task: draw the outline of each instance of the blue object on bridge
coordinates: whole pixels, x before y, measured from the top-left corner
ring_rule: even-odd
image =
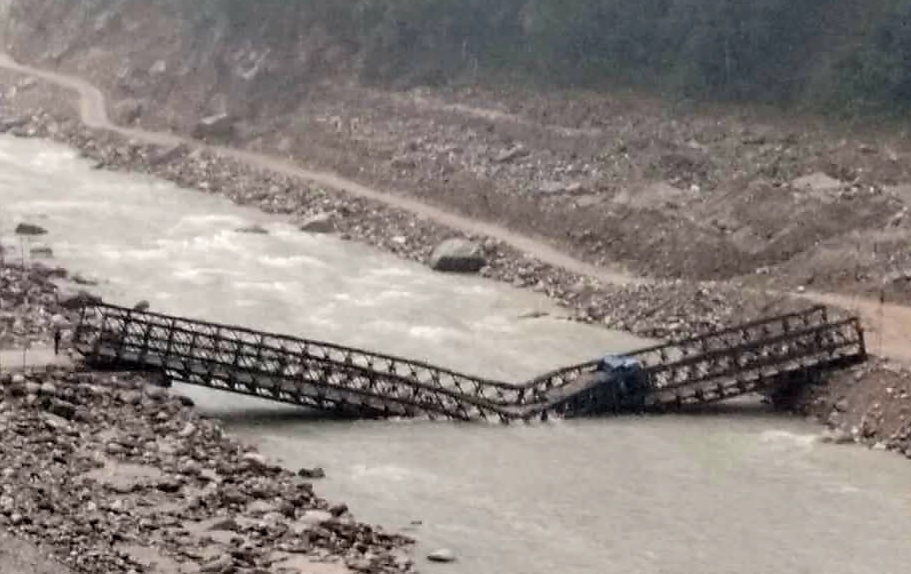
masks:
[[[640,361],[627,355],[610,354],[605,356],[599,361],[598,368],[599,371],[603,371],[612,372],[618,370],[641,370],[642,366]]]
[[[597,381],[603,384],[609,383],[614,387],[609,391],[610,401],[614,409],[618,408],[622,405],[634,408],[641,408],[644,403],[646,384],[642,363],[635,358],[625,355],[611,354],[603,357],[598,363],[596,370]]]

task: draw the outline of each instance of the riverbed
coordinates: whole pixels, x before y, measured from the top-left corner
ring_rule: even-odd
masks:
[[[323,496],[346,501],[359,518],[414,535],[424,550],[446,545],[460,558],[454,565],[421,565],[430,572],[625,573],[903,572],[911,558],[905,535],[911,528],[911,466],[883,452],[818,444],[814,425],[767,412],[757,401],[746,400],[699,415],[636,417],[512,426],[426,422],[344,422],[320,420],[293,408],[181,385],[205,412],[222,418],[230,430],[291,467],[323,465],[329,477],[318,485]],[[420,359],[479,375],[517,382],[556,366],[647,344],[628,335],[571,322],[545,298],[473,277],[445,275],[332,236],[302,233],[284,221],[148,177],[95,170],[72,150],[42,141],[0,138],[0,231],[6,243],[27,253],[40,242],[54,250],[51,262],[102,281],[97,288],[110,302],[128,304],[148,299],[153,310],[340,343]],[[10,234],[18,220],[43,225],[50,233],[20,245]],[[255,223],[267,234],[239,232]]]

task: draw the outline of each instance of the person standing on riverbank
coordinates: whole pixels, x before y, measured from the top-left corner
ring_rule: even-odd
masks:
[[[63,315],[59,314],[56,314],[52,317],[51,322],[53,329],[54,355],[59,355],[60,347],[64,334],[64,330],[69,328],[69,323]]]

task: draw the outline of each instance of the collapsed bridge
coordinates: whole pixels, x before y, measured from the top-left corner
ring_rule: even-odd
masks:
[[[505,422],[553,416],[574,417],[628,411],[669,409],[721,400],[753,392],[774,390],[799,377],[842,367],[867,359],[863,331],[857,318],[832,320],[823,306],[774,317],[626,353],[627,365],[634,365],[637,384],[618,387],[618,381],[603,374],[604,361],[595,360],[552,371],[518,385],[466,375],[418,361],[321,342],[104,304],[84,306],[74,334],[74,347],[93,367],[158,371],[177,381],[334,412],[342,416],[368,418],[425,416],[460,420],[493,419]]]

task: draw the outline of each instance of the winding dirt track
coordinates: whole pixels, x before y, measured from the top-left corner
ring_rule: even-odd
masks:
[[[648,279],[584,262],[556,249],[542,240],[517,233],[498,225],[461,216],[398,193],[386,193],[363,185],[330,172],[308,170],[288,161],[271,156],[208,144],[170,133],[150,131],[119,126],[113,123],[108,116],[105,96],[99,89],[81,78],[35,68],[17,63],[7,54],[0,52],[0,68],[28,75],[74,91],[78,94],[81,120],[87,127],[111,131],[140,142],[165,146],[183,144],[241,161],[253,167],[297,178],[352,195],[370,199],[465,233],[494,238],[544,263],[615,285],[648,284]],[[882,304],[878,301],[837,294],[809,293],[779,293],[848,309],[858,314],[871,335],[868,339],[869,350],[878,355],[911,364],[911,307],[892,304]]]

